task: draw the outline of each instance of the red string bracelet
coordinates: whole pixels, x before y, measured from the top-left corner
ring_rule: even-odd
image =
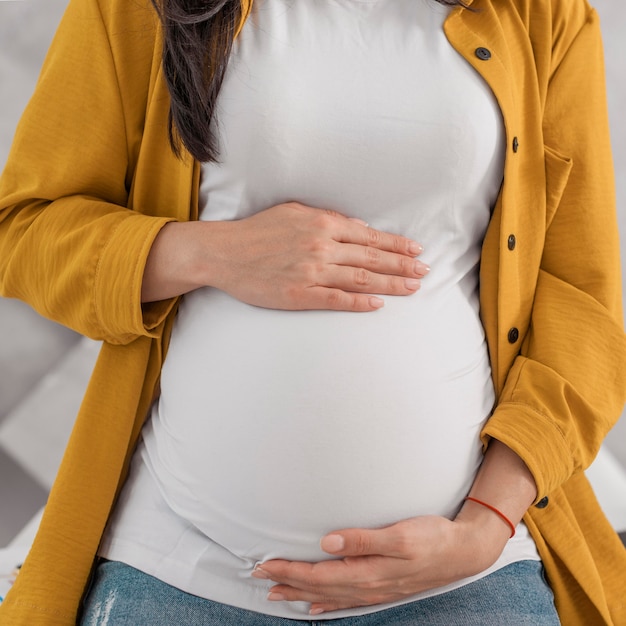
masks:
[[[500,511],[495,507],[485,502],[480,500],[469,496],[464,499],[474,502],[483,506],[489,509],[495,513],[508,525],[511,530],[510,539],[515,535],[515,525]]]

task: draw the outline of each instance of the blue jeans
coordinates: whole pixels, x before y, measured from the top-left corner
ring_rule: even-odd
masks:
[[[317,625],[338,626],[558,626],[560,622],[554,606],[553,595],[544,578],[542,564],[534,561],[523,561],[509,565],[477,581],[450,592],[366,615],[332,620],[293,620],[256,613],[187,594],[125,564],[105,561],[97,567],[93,585],[86,599],[81,626],[313,626]]]

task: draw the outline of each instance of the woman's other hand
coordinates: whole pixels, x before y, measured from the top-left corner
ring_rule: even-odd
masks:
[[[263,563],[254,570],[253,577],[271,580],[279,584],[271,588],[268,601],[303,601],[311,603],[311,615],[342,609],[394,602],[432,588],[443,586],[485,570],[497,560],[509,538],[510,530],[498,517],[483,507],[472,507],[472,513],[453,521],[439,516],[424,516],[408,519],[381,529],[349,529],[333,532],[322,539],[321,545],[324,551],[343,558],[315,563],[274,560]]]
[[[511,535],[511,528],[502,515],[516,527],[527,509],[538,496],[533,476],[521,458],[502,442],[492,439],[474,481],[469,495],[496,508],[499,514],[475,500],[466,500],[454,520],[436,516],[419,516],[379,529],[349,529],[333,532],[322,539],[321,549],[341,558],[317,563],[293,562],[282,560],[266,561],[254,570],[253,576],[272,580],[278,584],[271,589],[271,600],[302,601],[310,602],[312,614],[347,608],[385,603],[400,600],[429,589],[440,587],[484,571],[498,559]]]
[[[172,297],[201,286],[214,286],[249,304],[269,308],[291,310],[318,309],[353,311],[373,311],[384,305],[382,299],[371,294],[401,296],[410,295],[419,289],[420,281],[429,271],[429,267],[415,258],[423,251],[420,244],[407,238],[371,228],[359,220],[351,219],[333,211],[313,208],[293,202],[273,206],[248,218],[235,221],[175,223],[166,224],[154,243],[146,268],[141,300],[145,302]]]

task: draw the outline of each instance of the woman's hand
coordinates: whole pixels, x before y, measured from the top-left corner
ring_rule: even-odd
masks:
[[[444,517],[426,516],[411,518],[381,529],[350,529],[334,532],[322,539],[321,545],[324,550],[343,558],[315,563],[274,560],[263,563],[251,574],[257,578],[270,579],[279,584],[271,588],[268,599],[272,601],[303,601],[311,603],[311,615],[335,610],[393,602],[432,588],[442,586],[483,571],[497,560],[509,537],[510,529],[488,509],[478,506],[466,511],[463,518],[452,521]]]
[[[422,516],[408,519],[380,529],[350,529],[333,532],[322,539],[321,546],[325,551],[343,558],[316,563],[294,562],[279,560],[265,561],[253,571],[253,576],[272,580],[279,584],[271,588],[269,600],[310,601],[312,614],[347,608],[391,602],[480,573],[496,562],[510,536],[511,528],[500,516],[481,504],[467,499],[454,520],[436,516]],[[492,439],[472,485],[470,496],[491,504],[516,526],[538,494],[532,475],[520,457],[503,443]]]
[[[235,221],[176,223],[166,225],[155,241],[147,264],[142,293],[143,302],[174,296],[204,285],[214,286],[249,304],[268,308],[292,310],[315,309],[354,311],[371,311],[381,307],[384,301],[370,294],[403,296],[415,293],[429,268],[415,258],[423,251],[421,245],[407,238],[373,229],[359,220],[350,219],[334,211],[318,209],[293,202],[272,207],[247,218]]]

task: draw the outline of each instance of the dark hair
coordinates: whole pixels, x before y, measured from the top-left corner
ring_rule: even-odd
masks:
[[[236,32],[242,16],[241,0],[151,0],[163,25],[163,42],[162,65],[171,100],[169,119],[169,137],[172,148],[177,156],[181,157],[181,142],[195,159],[204,162],[217,161],[219,151],[218,138],[211,124],[214,115],[217,97],[223,81]],[[466,6],[464,0],[436,0],[441,4],[452,6]]]

